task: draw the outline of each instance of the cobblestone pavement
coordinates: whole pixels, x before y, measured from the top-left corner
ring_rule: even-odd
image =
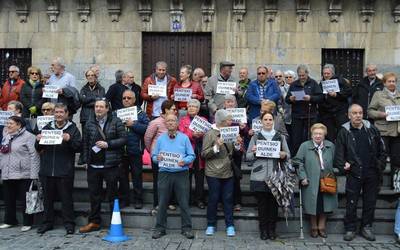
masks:
[[[36,230],[32,230],[26,233],[21,233],[18,226],[14,228],[0,230],[0,250],[5,249],[20,250],[27,249],[31,250],[38,249],[54,250],[59,249],[86,249],[90,250],[115,249],[144,249],[148,250],[165,249],[169,250],[176,249],[184,250],[211,249],[272,249],[276,250],[281,249],[309,249],[307,250],[322,249],[400,249],[400,245],[396,245],[394,238],[391,236],[377,236],[377,241],[372,243],[358,237],[350,243],[344,242],[341,235],[329,235],[328,239],[324,242],[321,238],[315,239],[311,239],[307,237],[305,240],[299,240],[298,235],[283,235],[279,240],[271,241],[264,241],[260,240],[257,233],[243,233],[239,232],[237,236],[232,238],[227,238],[223,232],[218,232],[215,236],[209,237],[205,236],[203,231],[195,231],[196,236],[194,240],[188,240],[181,235],[176,231],[170,232],[165,236],[157,240],[151,240],[151,231],[138,229],[129,229],[125,230],[127,235],[132,236],[131,240],[118,244],[111,244],[100,239],[108,232],[105,230],[88,234],[65,235],[65,230],[61,228],[57,228],[41,236],[36,234]]]

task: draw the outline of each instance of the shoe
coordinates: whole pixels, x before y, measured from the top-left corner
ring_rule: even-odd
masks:
[[[205,209],[205,205],[204,202],[198,202],[197,205],[197,207],[201,209]]]
[[[218,203],[217,207],[217,211],[223,211],[223,207],[222,203]]]
[[[397,244],[400,244],[400,234],[397,234],[396,236],[396,240]]]
[[[154,231],[152,235],[152,239],[158,239],[165,235],[166,235],[165,231],[161,231],[155,230],[157,231]]]
[[[42,225],[37,229],[37,233],[39,234],[43,234],[48,231],[53,229],[53,226],[48,224],[44,224]]]
[[[10,228],[14,225],[6,224],[1,224],[0,227],[0,229],[5,229]]]
[[[226,233],[228,237],[232,237],[235,236],[235,230],[234,226],[229,226],[228,228],[227,226]]]
[[[269,236],[267,230],[263,230],[262,232],[261,230],[260,237],[261,240],[265,240],[269,239]]]
[[[241,211],[241,205],[240,204],[236,204],[235,206],[234,204],[234,211],[237,212]]]
[[[158,210],[158,206],[156,206],[156,207],[152,209],[150,213],[151,213],[152,216],[155,216],[156,215]]]
[[[268,231],[269,237],[269,239],[274,240],[277,238],[277,234],[276,233],[275,228],[270,228],[269,233]]]
[[[141,202],[136,202],[134,206],[135,209],[142,209],[143,207],[143,203]]]
[[[182,231],[182,233],[180,233],[188,239],[194,239],[194,235],[192,231],[190,230],[186,231]]]
[[[170,205],[169,204],[168,209],[174,211],[176,210],[176,206],[174,205]]]
[[[75,228],[71,227],[70,228],[66,228],[66,234],[69,235],[76,233],[75,232]]]
[[[345,241],[352,241],[356,236],[355,232],[351,231],[347,231],[344,236],[343,239]]]
[[[21,232],[26,232],[32,229],[32,226],[22,226],[21,228]]]
[[[214,234],[216,230],[216,228],[212,226],[208,226],[206,230],[206,234],[207,236],[211,236],[214,235]]]
[[[371,226],[366,226],[362,228],[360,233],[361,235],[362,236],[369,241],[375,241],[376,239]]]
[[[311,237],[313,238],[317,238],[318,236],[318,229],[311,229],[310,234]]]
[[[94,223],[90,223],[85,226],[81,227],[79,230],[80,233],[87,233],[100,230],[101,226],[98,224]]]
[[[327,238],[327,234],[325,230],[326,229],[318,229],[318,235],[323,238]]]

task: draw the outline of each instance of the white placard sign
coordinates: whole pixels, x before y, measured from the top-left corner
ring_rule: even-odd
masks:
[[[292,96],[295,96],[296,97],[296,101],[299,101],[304,99],[305,94],[304,90],[299,90],[301,91],[293,91],[291,92]]]
[[[207,121],[198,116],[195,116],[189,126],[189,129],[193,131],[199,132],[203,132],[204,133],[211,129],[212,127],[212,125]]]
[[[161,151],[160,154],[162,156],[162,160],[160,161],[159,162],[159,167],[168,168],[180,168],[182,167],[178,166],[178,162],[182,160],[183,158],[181,154],[172,152],[167,152]]]
[[[246,108],[228,108],[230,109],[226,109],[232,116],[232,121],[238,123],[247,123],[247,119]]]
[[[217,86],[216,93],[219,94],[225,94],[223,95],[231,94],[231,95],[235,94],[236,86],[236,82],[226,82],[218,81]]]
[[[192,89],[188,88],[177,88],[175,89],[174,90],[174,100],[176,101],[187,102],[191,99],[192,95]]]
[[[257,119],[256,121],[253,121],[252,126],[252,130],[256,133],[260,132],[263,126],[261,120]]]
[[[43,87],[43,92],[42,97],[45,98],[58,99],[58,94],[57,92],[59,88],[57,86],[49,85],[45,85],[44,89]]]
[[[400,121],[400,105],[392,105],[390,106],[386,106],[385,108],[385,112],[387,115],[386,120],[389,121]]]
[[[220,128],[220,137],[223,141],[224,142],[236,142],[237,138],[237,137],[239,134],[239,126],[232,126],[230,127],[224,127]]]
[[[42,130],[44,126],[45,126],[50,122],[54,121],[54,116],[38,116],[37,119],[37,126],[39,130]]]
[[[63,137],[62,139],[63,131],[61,130],[42,130],[41,132],[41,136],[42,136],[39,142],[39,144],[44,145],[58,145],[62,143]]]
[[[340,92],[339,84],[337,79],[333,79],[331,80],[326,80],[321,82],[322,87],[324,95],[330,92]]]
[[[14,112],[10,111],[0,111],[0,125],[5,126],[7,121],[9,117],[14,115]]]
[[[159,85],[149,84],[148,87],[148,95],[153,96],[157,95],[162,97],[166,97],[167,95],[167,86],[165,85]]]
[[[137,108],[136,106],[132,106],[134,107],[125,108],[117,110],[117,117],[121,119],[124,122],[130,119],[133,121],[134,121],[138,120],[137,115]]]
[[[281,142],[279,141],[273,141],[261,140],[257,140],[256,145],[256,157],[275,158],[280,158],[280,155],[279,155],[281,147]]]

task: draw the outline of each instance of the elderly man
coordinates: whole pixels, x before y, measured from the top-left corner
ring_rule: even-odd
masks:
[[[117,198],[119,169],[118,167],[121,162],[124,147],[127,141],[125,128],[121,120],[109,113],[110,107],[106,99],[99,99],[95,101],[94,110],[94,116],[86,122],[83,143],[83,158],[87,166],[87,174],[88,186],[90,197],[91,209],[88,220],[89,224],[78,229],[82,233],[86,233],[100,229],[101,221],[101,214],[100,216],[103,183],[104,179],[106,183],[106,192],[108,195],[108,199],[111,210],[114,199]]]
[[[2,110],[7,110],[7,106],[9,102],[15,100],[19,101],[22,88],[25,82],[25,81],[20,78],[20,71],[18,67],[13,65],[9,67],[8,75],[9,77],[3,85],[1,91],[0,102],[0,106]]]
[[[208,80],[208,82],[205,88],[205,97],[208,102],[208,106],[210,114],[210,116],[213,116],[217,109],[222,109],[223,107],[225,94],[217,93],[217,87],[219,83],[224,82],[236,82],[236,79],[232,75],[233,66],[235,66],[235,64],[231,62],[227,61],[222,61],[220,64],[220,69],[219,74],[211,76]],[[237,83],[236,86],[237,88]]]
[[[138,105],[137,110],[137,120],[128,119],[124,123],[127,133],[127,145],[124,149],[124,153],[121,166],[119,191],[120,201],[120,207],[128,206],[130,202],[129,187],[129,172],[131,173],[132,179],[135,209],[141,209],[143,206],[143,200],[142,196],[143,190],[142,172],[143,168],[142,156],[144,151],[144,135],[149,124],[149,120],[146,115]],[[136,96],[132,90],[125,90],[122,96],[122,100],[124,108],[127,108],[135,106]]]
[[[141,96],[143,100],[147,102],[146,108],[146,112],[149,118],[154,119],[161,115],[161,104],[166,100],[171,98],[166,95],[171,92],[169,90],[174,87],[177,82],[175,78],[167,74],[167,63],[162,61],[158,61],[155,66],[155,72],[146,78],[143,83],[142,87]],[[166,91],[165,92],[165,96],[157,95],[159,94],[151,95],[149,93],[149,85],[154,85],[165,86]]]
[[[197,82],[200,83],[201,83],[202,78],[205,76],[205,73],[203,69],[198,67],[199,68],[195,68],[193,72],[193,75],[192,80]]]
[[[363,117],[364,119],[368,119],[367,109],[373,96],[376,91],[380,91],[384,88],[382,80],[377,77],[377,65],[368,64],[366,68],[366,76],[361,80],[359,84],[353,86],[352,92],[352,102],[358,104],[362,107],[364,112]]]
[[[357,214],[357,205],[362,191],[362,206],[361,235],[369,241],[374,241],[375,237],[373,233],[372,226],[376,202],[383,170],[385,167],[386,156],[384,150],[384,145],[379,132],[369,121],[363,119],[363,111],[361,105],[354,104],[349,107],[348,114],[350,121],[344,124],[338,134],[336,142],[335,153],[334,166],[342,172],[346,173],[346,213],[344,223],[346,233],[344,236],[344,241],[350,241],[354,239],[356,234]]]
[[[62,144],[52,145],[44,145],[39,143],[42,136],[41,132],[36,136],[37,140],[35,146],[40,153],[41,163],[39,174],[40,180],[43,186],[44,192],[44,217],[43,224],[38,228],[37,233],[42,234],[53,228],[55,216],[53,206],[55,201],[60,198],[62,206],[62,215],[64,222],[65,229],[67,234],[73,234],[75,225],[74,219],[73,198],[72,196],[73,190],[75,159],[75,154],[81,150],[81,135],[76,125],[68,120],[69,115],[67,106],[61,103],[57,103],[54,109],[54,117],[55,121],[51,122],[44,127],[43,130],[62,130]]]
[[[247,101],[245,96],[249,85],[251,81],[248,77],[248,69],[245,67],[244,67],[239,70],[239,77],[238,96],[238,101],[237,99],[238,107],[241,108],[247,108]]]
[[[188,239],[194,239],[191,220],[189,204],[189,165],[195,160],[195,155],[189,139],[186,135],[178,131],[178,120],[175,115],[171,114],[165,117],[166,122],[167,132],[162,134],[157,140],[155,147],[152,152],[152,160],[159,165],[158,187],[159,203],[159,209],[157,215],[155,230],[152,236],[154,240],[166,235],[167,209],[172,193],[175,193],[181,211],[182,229],[181,233]]]

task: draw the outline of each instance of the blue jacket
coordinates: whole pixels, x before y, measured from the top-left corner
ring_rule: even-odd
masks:
[[[148,126],[149,122],[149,120],[145,112],[143,112],[138,106],[138,119],[134,124],[134,125],[130,127],[126,127],[127,131],[127,148],[126,150],[128,154],[138,155],[142,155],[144,151],[145,148],[144,143],[144,135]]]
[[[253,80],[249,85],[246,95],[246,99],[248,103],[249,107],[249,115],[248,119],[251,121],[256,117],[260,115],[261,104],[260,91],[260,84],[258,80]],[[264,87],[263,95],[262,99],[267,99],[273,101],[277,103],[281,95],[281,92],[276,81],[273,79],[268,79],[266,84]]]

